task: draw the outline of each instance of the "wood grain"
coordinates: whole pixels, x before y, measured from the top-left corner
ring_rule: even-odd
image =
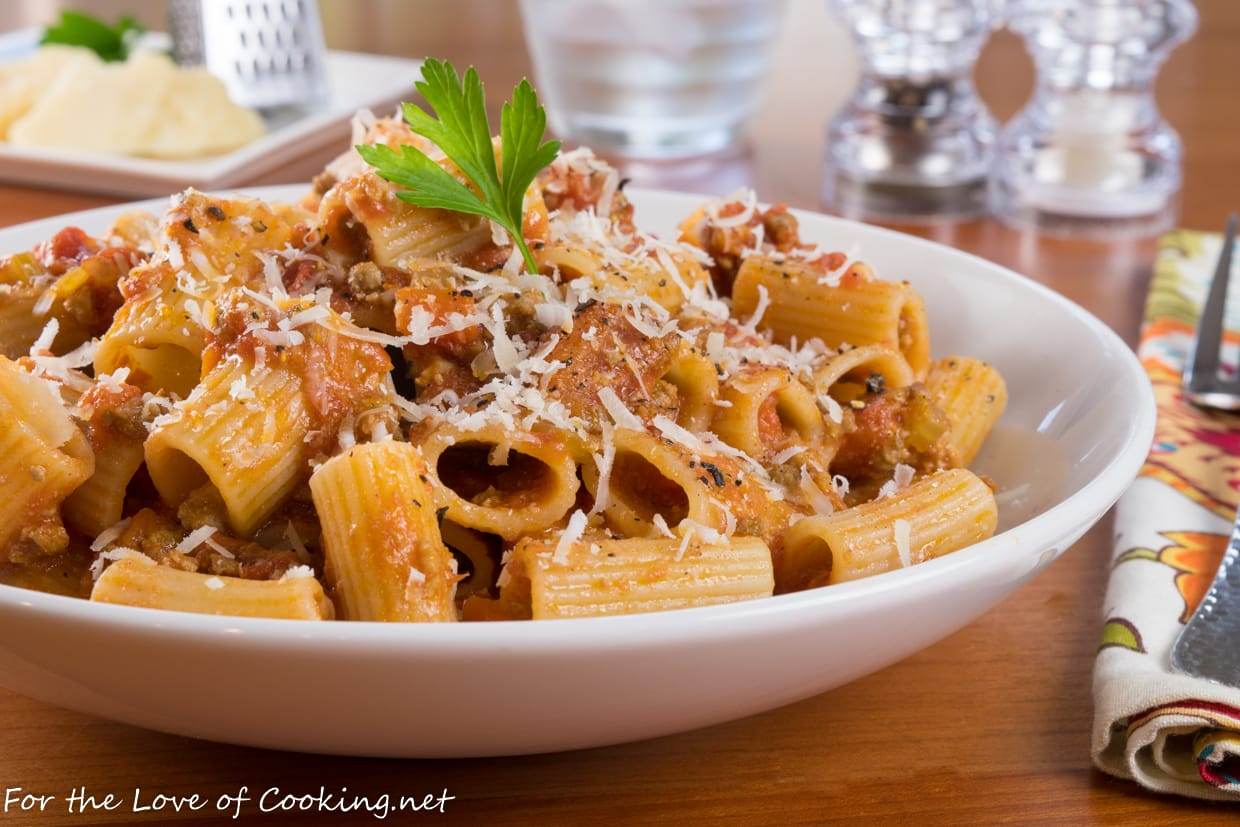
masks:
[[[822,696],[745,720],[677,736],[606,749],[514,759],[439,761],[381,761],[281,754],[168,737],[64,711],[0,691],[0,787],[19,786],[64,797],[74,786],[131,795],[135,785],[157,792],[217,794],[241,786],[309,792],[321,786],[397,794],[449,789],[448,824],[494,819],[515,824],[578,823],[931,823],[1190,824],[1220,813],[1213,805],[1152,795],[1091,770],[1088,755],[1091,715],[1090,680],[1113,532],[1109,516],[1049,570],[968,628],[893,667]],[[1240,206],[1240,115],[1234,79],[1240,74],[1240,5],[1231,0],[1200,0],[1202,31],[1170,60],[1160,79],[1161,106],[1186,139],[1187,155],[1182,224],[1202,228],[1220,227],[1227,212]],[[1041,237],[980,221],[913,230],[1006,264],[1055,288],[1100,316],[1130,342],[1135,341],[1153,248],[1151,239],[1109,244]],[[721,165],[750,178],[765,196],[805,207],[817,206],[824,113],[791,106],[756,127],[754,149]],[[488,28],[480,46],[467,27],[445,26],[432,44],[412,38],[402,46],[372,22],[356,36],[391,51],[426,52],[477,64],[495,89],[529,71],[518,30]],[[1029,63],[1016,39],[1000,34],[986,50],[978,73],[983,93],[999,115],[1008,116],[1024,102],[1032,81]],[[108,203],[97,197],[0,186],[0,225]],[[304,181],[323,157],[293,163],[265,181]],[[29,822],[47,825],[61,820],[48,815]]]

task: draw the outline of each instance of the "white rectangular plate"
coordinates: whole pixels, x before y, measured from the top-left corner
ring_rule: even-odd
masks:
[[[268,124],[269,131],[261,138],[230,153],[197,160],[175,161],[16,147],[0,140],[0,181],[114,195],[154,196],[191,187],[202,189],[228,188],[250,181],[290,161],[346,138],[351,117],[361,107],[381,111],[410,95],[415,81],[420,77],[421,60],[329,50],[326,59],[330,93],[326,103]],[[40,30],[27,29],[0,37],[0,62],[18,59],[36,47]]]

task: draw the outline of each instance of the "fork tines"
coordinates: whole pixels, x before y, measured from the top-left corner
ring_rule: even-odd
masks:
[[[1183,385],[1187,399],[1198,405],[1229,410],[1240,410],[1240,374],[1231,378],[1220,378],[1221,354],[1229,285],[1237,232],[1237,214],[1232,214],[1228,220],[1221,250],[1203,310],[1198,323],[1197,334],[1183,378]]]

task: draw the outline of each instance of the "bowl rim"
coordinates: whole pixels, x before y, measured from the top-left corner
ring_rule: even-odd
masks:
[[[864,232],[880,239],[953,257],[973,268],[1037,293],[1090,332],[1103,348],[1116,351],[1124,381],[1139,397],[1131,418],[1124,422],[1127,435],[1098,474],[1076,491],[1035,516],[972,546],[918,565],[828,587],[720,605],[619,616],[563,619],[552,622],[508,621],[444,624],[397,624],[372,621],[316,622],[197,614],[107,604],[0,584],[0,611],[28,613],[55,621],[91,623],[131,634],[162,637],[207,636],[215,642],[263,647],[276,642],[293,650],[314,649],[330,642],[387,651],[409,647],[467,657],[498,646],[510,653],[582,651],[673,646],[705,636],[730,638],[767,632],[810,615],[823,615],[864,602],[887,600],[913,590],[932,588],[952,580],[973,579],[1004,563],[1004,546],[1047,547],[1089,525],[1111,507],[1136,476],[1153,440],[1156,411],[1153,389],[1136,354],[1110,327],[1070,299],[1013,270],[969,252],[898,231],[809,210],[792,209],[798,217],[827,223],[844,232]],[[9,236],[63,224],[107,217],[128,209],[158,207],[165,199],[156,197],[74,212],[0,228],[0,249]],[[307,184],[230,188],[223,192],[254,197],[286,199],[303,195]],[[692,200],[695,205],[708,195],[635,187],[628,191],[640,208],[642,200]]]

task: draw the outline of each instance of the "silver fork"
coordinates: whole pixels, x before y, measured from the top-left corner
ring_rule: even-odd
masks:
[[[1240,516],[1238,512],[1227,548],[1210,588],[1176,640],[1171,653],[1171,666],[1180,672],[1240,688],[1240,529]],[[1237,231],[1237,216],[1233,214],[1228,221],[1222,248],[1198,327],[1197,335],[1183,379],[1184,395],[1197,405],[1231,411],[1240,410],[1240,378],[1221,379],[1219,373],[1227,297]]]
[[[1240,377],[1225,380],[1219,377],[1222,342],[1229,284],[1237,231],[1237,216],[1233,213],[1228,220],[1221,250],[1198,325],[1196,339],[1182,380],[1185,394],[1192,402],[1204,407],[1228,410],[1240,410]]]

